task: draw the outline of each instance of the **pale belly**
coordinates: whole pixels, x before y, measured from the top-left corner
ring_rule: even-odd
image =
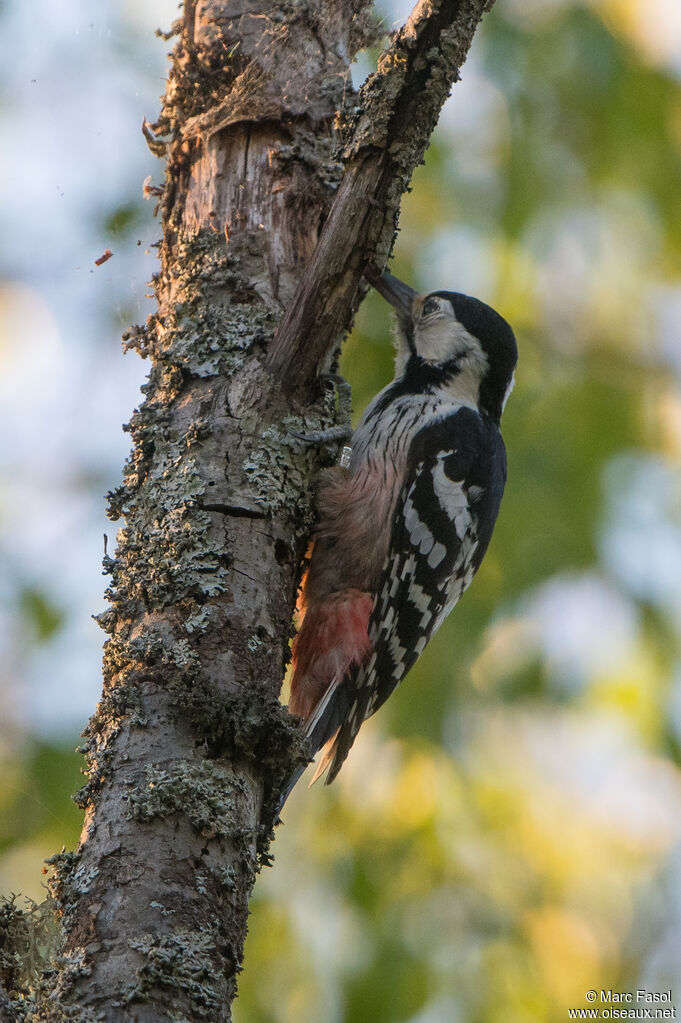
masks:
[[[463,403],[455,399],[445,404],[441,397],[406,395],[381,413],[376,408],[380,394],[367,410],[352,439],[352,456],[349,470],[337,468],[328,471],[321,484],[318,499],[319,521],[306,587],[308,599],[324,599],[328,594],[351,588],[375,594],[389,548],[394,513],[400,492],[406,478],[408,453],[413,437],[426,423],[458,409]]]

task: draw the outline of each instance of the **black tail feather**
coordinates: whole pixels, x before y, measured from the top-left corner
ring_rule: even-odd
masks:
[[[347,716],[351,704],[349,687],[346,679],[338,685],[320,716],[315,722],[307,736],[307,751],[311,761],[316,754],[340,729]],[[297,767],[292,774],[282,795],[278,807],[279,815],[291,792],[306,769],[307,763]]]

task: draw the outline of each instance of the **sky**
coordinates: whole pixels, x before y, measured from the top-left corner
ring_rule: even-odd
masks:
[[[5,441],[0,452],[0,661],[2,665],[2,712],[18,722],[46,733],[72,732],[76,722],[85,720],[98,695],[101,633],[90,616],[103,608],[101,564],[105,531],[112,542],[117,527],[105,518],[103,493],[118,482],[130,440],[120,429],[137,403],[146,368],[138,357],[122,355],[121,334],[133,322],[143,322],[153,307],[146,286],[157,264],[152,246],[161,233],[150,202],[142,200],[142,183],[148,174],[159,176],[161,165],[148,151],[140,130],[143,117],[154,118],[164,86],[167,42],[153,37],[156,26],[169,26],[177,5],[166,2],[135,4],[40,0],[31,4],[12,3],[0,10],[2,45],[8,57],[0,65],[0,121],[3,138],[11,140],[0,159],[0,426]],[[24,613],[26,601],[43,598],[65,621],[49,641],[36,645]],[[132,196],[136,231],[117,240],[106,228],[115,208],[129,208]],[[115,254],[99,267],[94,262],[107,248]]]

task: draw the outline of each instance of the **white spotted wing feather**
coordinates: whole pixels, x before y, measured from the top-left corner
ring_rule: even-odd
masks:
[[[505,480],[505,451],[497,428],[466,407],[424,428],[414,439],[408,456],[409,471],[394,517],[389,548],[369,623],[369,637],[374,651],[367,662],[344,681],[351,710],[326,752],[325,763],[332,761],[327,783],[335,778],[363,721],[377,709],[405,676],[470,583],[487,548],[497,514]]]

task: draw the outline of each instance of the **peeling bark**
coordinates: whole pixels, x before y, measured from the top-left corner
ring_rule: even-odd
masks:
[[[105,559],[112,608],[99,617],[106,639],[103,696],[85,734],[89,781],[78,797],[86,818],[78,851],[54,856],[51,889],[62,922],[62,946],[55,973],[46,974],[20,1015],[38,1020],[228,1021],[242,959],[248,900],[257,870],[267,861],[278,796],[292,768],[303,758],[297,724],[279,703],[300,566],[313,518],[312,486],[320,461],[294,434],[328,426],[337,418],[334,395],[316,380],[350,324],[366,260],[385,261],[392,246],[399,203],[486,7],[484,0],[421,0],[357,99],[350,86],[349,62],[376,34],[368,0],[186,0],[161,115],[143,130],[153,151],[168,158],[160,204],[163,220],[160,273],[154,282],[159,311],[125,337],[152,364],[143,402],[128,426],[134,444],[121,487],[109,496],[111,518],[125,517],[114,557]]]
[[[369,261],[384,266],[394,242],[400,203],[416,166],[421,162],[440,112],[468,52],[477,24],[495,0],[419,0],[410,17],[379,60],[377,69],[360,91],[343,152],[343,177],[320,240],[279,327],[268,356],[268,365],[281,376],[285,389],[312,388],[327,359],[349,329],[362,293],[358,289],[363,271]]]

